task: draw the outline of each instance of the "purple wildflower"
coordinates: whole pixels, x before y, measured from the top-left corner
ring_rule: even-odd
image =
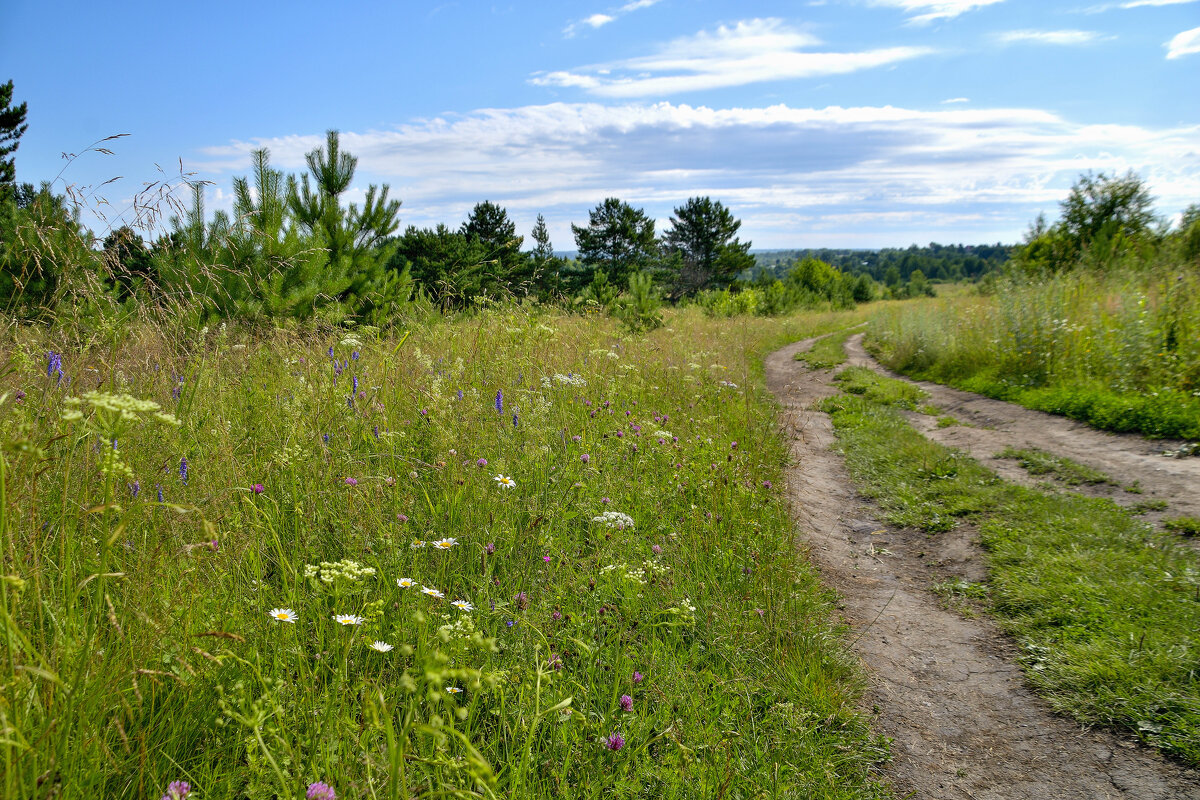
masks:
[[[635,671],[632,676],[632,680],[634,684],[640,684],[644,680],[644,676],[639,672]]]
[[[461,389],[457,391],[457,398],[460,402],[463,398],[464,394],[462,390]]]
[[[523,591],[515,595],[514,599],[518,608],[524,610],[528,605],[528,601],[527,594]]]
[[[378,440],[380,437],[379,428],[377,424],[375,427],[374,425],[373,431],[374,437]]]
[[[401,513],[397,513],[396,516],[397,521],[401,523],[407,522],[409,518],[405,514]]]
[[[543,556],[543,561],[547,563],[551,562],[551,556],[548,554]]]
[[[486,459],[480,457],[476,462],[477,467],[481,468],[487,466],[488,463]]]
[[[654,544],[651,549],[655,555],[661,554],[662,550],[661,546],[657,544]]]
[[[188,463],[186,457],[181,457],[179,472],[182,483],[186,486],[188,482]]]
[[[503,395],[502,390],[498,390],[496,395],[495,402],[495,407],[498,413],[503,413]]]
[[[772,488],[772,483],[770,480],[766,480],[764,481],[763,482],[763,487],[768,490]]]
[[[47,377],[56,377],[56,383],[61,383],[63,376],[61,355],[49,350],[47,353]]]
[[[606,738],[606,745],[609,750],[614,751],[619,751],[625,746],[625,740],[620,733],[615,732]]]
[[[352,376],[352,392],[357,395],[359,383],[357,376]]]
[[[517,413],[514,413],[512,417],[513,428],[518,427],[518,423],[519,419]]]
[[[351,477],[346,477],[344,481],[346,485],[353,487],[357,486],[358,482],[355,478]]]
[[[156,484],[157,494],[157,500],[160,504],[164,502],[163,490],[160,484]]]
[[[357,350],[353,351],[352,350],[351,359],[357,361],[360,357],[360,353]]]
[[[323,782],[318,781],[309,785],[306,792],[306,800],[336,800],[336,794],[333,788]]]
[[[485,547],[485,552],[489,555],[495,554],[496,547],[494,543],[488,543]]]
[[[590,462],[590,454],[585,453],[580,456],[582,463],[587,464]]]
[[[323,440],[327,445],[329,441],[329,436],[326,432],[326,434],[323,434]]]
[[[19,403],[23,402],[27,395],[22,389],[16,389],[14,396],[14,402]]]
[[[162,800],[183,800],[190,794],[191,790],[190,784],[185,781],[173,781],[168,786],[166,793],[162,796]]]
[[[331,345],[328,349],[327,354],[330,359],[334,358],[334,349]]]
[[[552,619],[555,621],[561,620],[562,616],[561,612],[557,610],[554,610],[551,615]]]
[[[622,695],[619,700],[620,707],[625,712],[632,712],[633,708],[633,700],[631,696],[627,695]]]
[[[506,627],[510,628],[514,626],[516,624],[514,620],[509,620],[505,622],[506,626]]]
[[[265,489],[264,485],[260,483],[257,483],[252,485],[251,489],[254,494],[259,494],[264,493]]]
[[[140,481],[134,481],[129,487],[131,492],[132,498],[136,499],[140,491]]]
[[[582,437],[579,435],[574,435],[571,437],[571,441],[576,443],[580,442]]]

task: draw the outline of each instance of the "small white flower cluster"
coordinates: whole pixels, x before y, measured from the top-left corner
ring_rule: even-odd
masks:
[[[293,444],[289,443],[275,453],[273,459],[277,465],[285,468],[297,461],[301,460],[304,453],[303,449],[297,444]]]
[[[658,575],[662,575],[670,572],[671,568],[667,565],[655,560],[647,560],[642,563],[645,570]]]
[[[69,397],[63,402],[67,406],[62,415],[63,421],[81,420],[84,415],[81,406],[85,403],[102,416],[113,415],[124,421],[132,421],[141,419],[141,414],[150,414],[163,423],[178,426],[181,422],[173,415],[162,411],[158,402],[138,399],[128,394],[112,394],[92,390],[81,397]]]
[[[676,606],[668,609],[669,613],[679,616],[684,621],[690,624],[694,624],[695,618],[696,607],[691,604],[690,598],[685,597],[683,601]]]
[[[664,430],[658,430],[652,435],[657,438],[669,439],[673,438],[673,434],[671,432]]]
[[[611,511],[607,511],[591,519],[592,522],[604,525],[606,527],[621,530],[631,530],[635,528],[634,520],[629,516],[621,512]]]
[[[353,350],[361,350],[363,346],[362,341],[352,334],[348,334],[339,342],[340,346]]]
[[[438,634],[443,641],[447,642],[451,639],[459,638],[464,639],[471,639],[476,631],[473,619],[470,615],[464,614],[452,623],[445,624],[439,627]]]
[[[735,389],[739,389],[738,384],[723,380],[720,382],[720,386],[727,388]]]
[[[364,566],[352,560],[344,559],[338,562],[322,562],[318,565],[306,565],[304,569],[304,577],[310,579],[315,578],[326,584],[331,584],[339,580],[353,583],[365,577],[376,575],[375,568]]]
[[[605,575],[615,571],[620,571],[622,577],[626,579],[643,585],[646,583],[645,574],[645,570],[640,568],[630,568],[626,563],[607,565],[599,570],[600,575]]]
[[[587,385],[586,381],[582,376],[573,374],[569,375],[565,375],[557,373],[549,377],[543,377],[541,381],[543,388],[551,388],[556,383],[558,384],[582,387]]]

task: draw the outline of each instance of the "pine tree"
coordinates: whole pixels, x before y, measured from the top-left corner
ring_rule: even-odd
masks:
[[[27,104],[23,102],[15,106],[11,106],[14,86],[13,80],[0,85],[0,204],[13,200],[16,182],[15,159],[11,156],[18,148],[20,138],[27,129],[25,121],[27,110]]]
[[[675,209],[671,220],[672,228],[665,233],[663,239],[668,252],[680,254],[679,271],[674,277],[673,297],[693,294],[703,289],[728,285],[740,272],[753,267],[753,258],[748,253],[751,242],[742,243],[735,236],[741,224],[720,202],[704,197],[690,199],[682,206]]]
[[[589,223],[587,227],[572,225],[581,262],[592,270],[604,270],[611,282],[621,286],[626,284],[631,273],[650,268],[657,263],[658,247],[654,229],[654,220],[648,217],[642,209],[635,209],[616,198],[607,198],[589,213]]]

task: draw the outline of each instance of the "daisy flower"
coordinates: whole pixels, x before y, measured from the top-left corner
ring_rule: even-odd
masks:
[[[395,646],[382,641],[375,641],[368,645],[371,649],[383,653],[391,651]]]
[[[422,592],[427,595],[439,599],[444,598],[444,594],[435,588],[431,588],[422,586]]]
[[[456,600],[451,602],[451,605],[462,611],[467,612],[474,610],[474,606],[469,602],[462,600]]]
[[[458,543],[457,542],[456,538],[443,538],[443,539],[433,542],[431,546],[437,549],[448,550]]]
[[[411,542],[410,547],[412,549],[420,549],[425,547],[428,543],[424,540],[416,539]]]
[[[351,626],[360,624],[364,621],[363,617],[355,615],[339,614],[334,614],[332,619],[342,625]]]
[[[450,687],[446,687],[446,690],[448,693],[455,694],[461,693],[463,691],[460,687],[452,686]]]
[[[404,577],[406,578],[398,578],[396,581],[397,586],[401,588],[410,588],[414,586],[415,582],[410,578]]]
[[[297,620],[298,616],[293,610],[285,608],[274,608],[268,612],[271,617],[276,620],[282,622],[293,623]]]
[[[515,487],[516,483],[512,478],[501,474],[494,477],[494,480],[503,488],[511,489]]]

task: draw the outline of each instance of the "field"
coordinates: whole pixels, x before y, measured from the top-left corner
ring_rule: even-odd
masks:
[[[142,322],[44,327],[11,324],[3,333],[1,535],[7,565],[0,600],[5,628],[2,701],[4,797],[150,797],[183,780],[201,798],[299,796],[320,781],[344,797],[889,797],[877,771],[889,750],[857,706],[863,680],[824,590],[797,545],[780,485],[786,454],[760,374],[761,355],[785,342],[856,323],[854,314],[712,320],[691,309],[669,314],[666,327],[640,338],[622,334],[611,320],[537,312],[509,305],[396,330],[188,328]]]

